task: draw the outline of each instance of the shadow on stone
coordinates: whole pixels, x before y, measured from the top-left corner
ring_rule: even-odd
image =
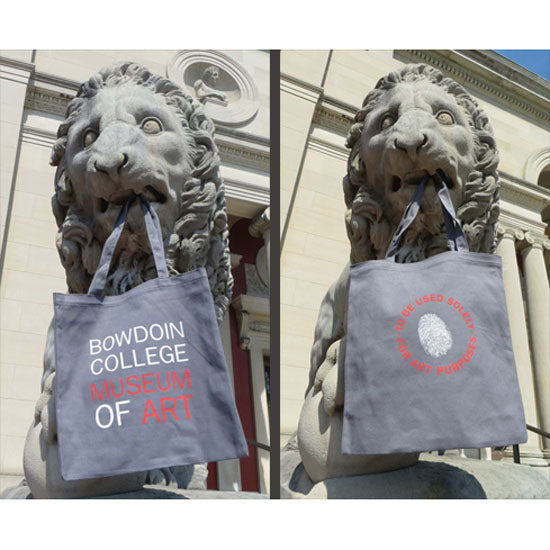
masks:
[[[413,466],[385,473],[332,478],[316,484],[311,483],[301,463],[295,470],[289,484],[291,490],[307,498],[350,499],[362,498],[367,499],[486,499],[487,496],[482,486],[474,476],[459,468],[445,463],[433,463],[422,461]]]
[[[180,490],[176,489],[144,488],[140,490],[99,497],[94,497],[94,499],[148,499],[189,499],[189,497],[184,495]]]
[[[304,469],[294,440],[283,451],[281,455],[281,498],[334,499],[519,499],[550,498],[550,480],[543,469],[509,463],[478,460],[448,456],[437,457],[425,453],[416,465],[384,473],[349,476],[331,478],[314,484]]]

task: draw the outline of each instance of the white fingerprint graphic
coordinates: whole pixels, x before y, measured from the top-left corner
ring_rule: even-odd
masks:
[[[424,315],[419,319],[418,328],[418,336],[425,352],[432,357],[439,357],[444,355],[452,348],[452,336],[444,321],[437,315],[433,313],[429,313]]]

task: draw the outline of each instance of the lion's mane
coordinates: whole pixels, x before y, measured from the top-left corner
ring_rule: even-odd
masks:
[[[224,185],[219,173],[220,160],[214,140],[214,125],[205,113],[202,105],[169,79],[153,74],[139,63],[121,62],[100,71],[81,86],[75,98],[70,102],[65,119],[59,128],[50,163],[57,168],[55,179],[55,193],[52,198],[52,207],[59,228],[56,242],[61,261],[66,271],[69,293],[86,293],[97,266],[102,246],[94,235],[94,220],[88,219],[76,201],[73,186],[79,183],[70,181],[66,167],[65,153],[68,131],[78,118],[85,102],[96,95],[101,89],[120,86],[129,83],[148,88],[153,93],[162,95],[168,107],[172,109],[191,138],[192,145],[191,158],[193,167],[190,177],[185,181],[179,199],[180,215],[165,242],[167,264],[171,275],[202,267],[206,268],[219,322],[222,318],[231,297],[233,282],[231,275],[225,193]],[[122,277],[120,273],[111,275],[109,281],[115,293],[123,292],[153,276],[150,260],[147,265],[128,270]]]
[[[365,120],[386,92],[403,82],[412,82],[422,79],[439,86],[452,95],[468,116],[470,128],[475,142],[476,164],[464,183],[463,202],[455,208],[472,252],[493,252],[495,248],[495,223],[499,215],[498,196],[499,185],[497,169],[498,155],[492,129],[485,113],[463,87],[434,68],[424,64],[409,64],[379,80],[375,88],[367,95],[355,117],[346,140],[346,146],[351,149],[348,161],[348,169],[343,181],[346,208],[346,227],[351,246],[351,262],[355,263],[383,257],[396,228],[384,214],[384,205],[382,199],[369,183],[365,167],[360,153],[361,136]],[[398,256],[398,261],[415,261],[446,249],[447,242],[442,225],[440,233],[416,244],[416,249],[406,251],[404,255]]]

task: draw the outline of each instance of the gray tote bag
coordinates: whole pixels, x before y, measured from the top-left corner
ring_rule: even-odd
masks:
[[[414,219],[419,210],[426,183],[420,185],[408,206],[392,240],[385,260],[369,261],[351,266],[345,365],[345,394],[342,450],[343,454],[382,454],[464,448],[477,448],[524,443],[528,438],[511,341],[502,276],[501,258],[495,255],[469,252],[466,239],[456,218],[450,196],[444,182],[436,176],[435,181],[452,250],[415,263],[395,263],[395,256],[401,236]]]
[[[165,260],[159,220],[146,199],[140,197],[158,278],[147,281],[121,295],[102,296],[112,257],[125,223],[130,201],[122,208],[112,233],[105,243],[100,262],[87,295],[54,293],[56,374],[56,407],[62,475],[65,481],[114,475],[170,466],[216,461],[247,456],[247,447],[237,412],[214,312],[214,306],[206,273],[203,268],[169,277]]]

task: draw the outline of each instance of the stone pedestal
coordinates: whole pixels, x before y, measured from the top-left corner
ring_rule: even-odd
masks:
[[[515,499],[550,498],[550,468],[536,468],[497,461],[479,460],[450,456],[421,455],[420,460],[416,465],[386,473],[331,478],[317,483],[312,482],[301,463],[298,450],[284,450],[281,456],[281,498],[304,499],[486,499]]]
[[[142,489],[100,497],[91,497],[95,499],[192,499],[267,499],[269,496],[260,493],[244,492],[222,491],[191,489],[181,489],[169,487],[160,487],[156,485],[144,485]],[[7,489],[0,495],[0,498],[15,499],[32,499],[33,497],[27,485],[23,484],[18,486]]]
[[[269,499],[267,495],[259,493],[247,492],[219,491],[211,490],[185,489],[161,488],[154,486],[146,486],[142,490],[138,491],[119,494],[101,498],[110,499],[215,499],[228,499],[232,500],[239,499]]]

